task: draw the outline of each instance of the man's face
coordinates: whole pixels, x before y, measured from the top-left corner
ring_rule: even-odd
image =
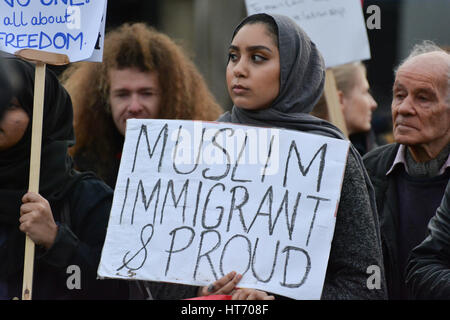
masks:
[[[448,80],[448,61],[449,57],[441,53],[433,52],[419,55],[413,58],[402,65],[397,72],[393,90],[392,112],[393,122],[393,132],[395,141],[413,148],[418,146],[427,148],[437,148],[438,153],[444,146],[450,142],[450,107],[447,100]]]
[[[113,69],[109,71],[110,88],[109,97],[113,121],[121,134],[125,136],[126,126],[126,120],[131,118],[144,119],[151,119],[158,118],[159,114],[161,99],[161,95],[158,76],[156,72],[143,72],[133,68],[125,69]]]

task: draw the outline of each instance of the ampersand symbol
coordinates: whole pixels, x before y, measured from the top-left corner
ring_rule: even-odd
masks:
[[[140,238],[142,244],[142,248],[139,249],[132,257],[127,260],[127,256],[131,253],[129,251],[124,255],[123,260],[123,265],[116,270],[117,272],[125,267],[130,271],[133,270],[137,270],[141,268],[144,264],[147,258],[148,253],[147,252],[147,248],[146,248],[152,237],[154,232],[154,228],[152,224],[148,224],[143,227],[141,231]],[[135,259],[143,250],[143,258],[141,264],[136,268],[131,267],[130,268],[129,263]],[[145,242],[144,239],[144,231],[149,227],[151,227],[151,233],[147,240]]]

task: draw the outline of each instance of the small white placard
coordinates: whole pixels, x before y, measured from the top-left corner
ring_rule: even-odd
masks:
[[[360,0],[245,0],[246,4],[248,15],[259,13],[268,13],[286,15],[293,19],[308,35],[317,46],[319,50],[323,55],[326,67],[333,67],[351,62],[370,59],[370,50],[361,2]]]

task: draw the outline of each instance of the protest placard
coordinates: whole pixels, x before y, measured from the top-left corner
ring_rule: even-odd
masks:
[[[104,26],[101,19],[105,20],[107,1],[103,0],[92,1],[86,0],[0,0],[0,50],[13,54],[24,49],[30,49],[68,55],[70,62],[88,60],[94,54],[94,48],[101,49],[99,45],[104,37]],[[101,61],[101,55],[98,51],[91,61]]]
[[[297,299],[319,299],[322,291],[334,229],[341,188],[349,146],[347,141],[282,129],[252,127],[235,124],[180,120],[133,120],[127,120],[127,130],[106,238],[98,271],[99,278],[136,279],[200,285],[207,285],[233,270],[244,275],[238,286],[260,289]]]
[[[359,0],[342,0],[338,1],[332,0],[246,0],[247,11],[249,15],[262,12],[289,16],[305,31],[316,45],[323,56],[327,68],[351,62],[370,59],[370,50],[361,3]]]

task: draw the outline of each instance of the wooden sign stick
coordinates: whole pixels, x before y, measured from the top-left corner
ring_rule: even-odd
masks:
[[[32,126],[31,153],[30,164],[29,187],[29,191],[37,193],[39,192],[40,162],[41,158],[42,129],[45,86],[45,80],[46,64],[39,61],[36,65],[35,75],[34,100]],[[35,245],[28,235],[26,237],[25,249],[24,270],[23,282],[22,299],[25,300],[31,300],[33,274]]]
[[[41,155],[42,135],[44,107],[45,85],[46,63],[50,63],[60,65],[65,64],[69,62],[67,56],[39,51],[25,49],[16,53],[16,55],[26,60],[30,60],[36,63],[35,75],[32,129],[30,166],[29,183],[29,191],[39,193],[39,183],[40,173]],[[34,266],[35,244],[26,234],[23,281],[22,294],[22,300],[31,300],[32,296],[33,272]]]
[[[343,114],[341,108],[335,80],[333,72],[331,69],[327,69],[325,83],[324,92],[327,108],[329,120],[332,123],[342,131],[348,139],[348,133],[345,122]]]

